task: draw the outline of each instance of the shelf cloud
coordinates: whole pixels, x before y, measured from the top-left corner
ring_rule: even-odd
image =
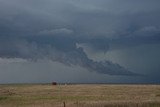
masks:
[[[84,51],[84,47],[78,47],[77,44],[83,44],[91,48],[92,48],[93,52],[102,52],[106,53],[111,50],[115,50],[129,48],[138,46],[146,44],[160,44],[160,20],[159,22],[160,16],[160,6],[159,8],[160,1],[156,0],[143,0],[139,1],[125,0],[120,1],[104,0],[97,1],[97,0],[66,0],[41,0],[37,1],[29,0],[0,0],[0,58],[20,58],[32,61],[35,61],[41,59],[46,59],[59,62],[64,64],[68,66],[79,66],[84,68],[88,70],[103,74],[114,75],[136,76],[139,75],[132,70],[126,68],[119,64],[108,60],[100,61],[96,61],[88,57],[88,54]]]

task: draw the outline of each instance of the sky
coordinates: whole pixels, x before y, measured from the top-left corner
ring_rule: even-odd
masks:
[[[160,83],[160,20],[160,0],[0,0],[0,84],[7,83],[49,83],[53,81],[56,81],[60,83],[134,83]]]

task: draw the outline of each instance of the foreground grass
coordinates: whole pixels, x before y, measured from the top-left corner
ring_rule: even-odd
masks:
[[[49,85],[0,85],[0,107],[63,107],[63,102],[67,103],[66,104],[66,107],[160,107],[160,85],[59,85],[55,86]]]

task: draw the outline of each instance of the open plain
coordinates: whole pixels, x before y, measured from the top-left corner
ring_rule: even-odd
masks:
[[[11,85],[0,85],[0,107],[160,107],[160,85],[129,85],[111,84],[107,85],[103,84],[82,84],[66,85],[62,85],[40,84],[13,84]]]

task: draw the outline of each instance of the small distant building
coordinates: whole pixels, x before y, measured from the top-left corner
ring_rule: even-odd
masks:
[[[52,85],[57,85],[57,82],[52,82]]]

